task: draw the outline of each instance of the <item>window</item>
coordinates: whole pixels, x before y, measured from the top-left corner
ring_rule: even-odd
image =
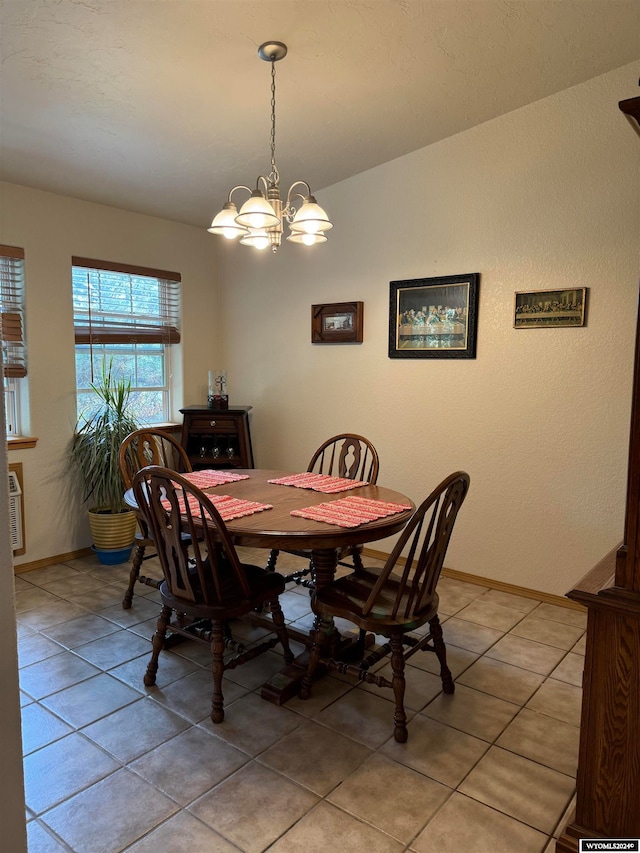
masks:
[[[114,376],[124,376],[131,381],[133,408],[137,418],[142,422],[151,424],[169,420],[170,413],[171,345],[180,342],[180,274],[75,257],[72,261],[72,274],[76,361],[77,415],[90,408],[94,393],[91,387],[92,380],[101,372],[105,362],[111,362]]]
[[[27,376],[27,365],[24,326],[24,251],[16,247],[0,245],[0,325],[3,361],[4,402],[7,428],[7,435],[19,435],[18,418],[20,380]]]
[[[18,382],[14,379],[4,377],[4,398],[6,425],[6,435],[16,435],[19,433],[18,426]]]

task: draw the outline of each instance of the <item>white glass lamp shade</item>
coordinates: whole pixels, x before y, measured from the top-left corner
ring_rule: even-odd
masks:
[[[251,197],[243,204],[238,215],[235,218],[235,223],[246,228],[257,229],[263,229],[279,225],[280,221],[273,208],[260,190],[256,189],[252,193]]]
[[[235,220],[237,215],[237,210],[236,206],[233,202],[229,201],[224,204],[222,209],[214,218],[211,225],[207,230],[211,233],[223,236],[228,239],[235,239],[248,233],[246,227],[237,224]]]
[[[296,243],[300,243],[309,246],[319,243],[327,242],[327,237],[320,233],[309,233],[302,231],[292,231],[290,235],[286,239],[291,242]]]
[[[291,230],[297,232],[304,232],[308,234],[316,234],[331,229],[333,226],[326,213],[317,203],[315,198],[311,195],[304,198],[303,204],[297,211],[291,224]]]
[[[250,246],[259,250],[262,250],[266,248],[270,245],[270,240],[268,232],[264,229],[251,229],[249,233],[242,237],[240,241],[242,245]]]

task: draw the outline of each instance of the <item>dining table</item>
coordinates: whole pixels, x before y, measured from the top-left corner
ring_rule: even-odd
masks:
[[[317,590],[333,582],[336,573],[338,549],[381,540],[398,533],[403,529],[415,509],[415,503],[404,494],[383,486],[354,481],[332,484],[337,478],[328,478],[326,486],[342,490],[329,492],[304,485],[306,475],[271,469],[212,469],[209,479],[222,481],[214,485],[205,485],[208,480],[205,472],[198,471],[185,475],[217,502],[222,496],[258,505],[261,509],[239,517],[225,519],[225,524],[235,545],[272,550],[311,550],[312,582]],[[261,696],[279,705],[294,695],[305,668],[304,657],[300,657],[264,685]],[[340,518],[339,508],[352,505],[356,506],[393,508],[381,517],[357,522],[357,518]],[[340,656],[349,643],[343,643],[338,632],[333,630],[330,654]],[[134,494],[129,490],[125,496],[125,502],[136,510]],[[332,511],[337,512],[336,523],[317,519],[328,511],[327,518],[332,518]],[[297,482],[301,485],[282,484],[282,480]],[[302,638],[308,647],[311,637],[307,636]],[[225,475],[234,478],[225,483]]]

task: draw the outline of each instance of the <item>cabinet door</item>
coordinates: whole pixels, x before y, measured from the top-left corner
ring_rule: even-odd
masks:
[[[212,413],[186,414],[183,432],[183,442],[193,468],[216,467],[253,467],[250,438],[246,413]]]

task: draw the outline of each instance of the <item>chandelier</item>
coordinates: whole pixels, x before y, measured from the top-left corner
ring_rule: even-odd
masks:
[[[275,253],[282,242],[283,226],[285,219],[290,230],[287,240],[294,243],[301,243],[309,246],[327,241],[325,232],[333,227],[326,213],[317,203],[308,183],[304,181],[296,181],[290,187],[284,205],[280,193],[280,177],[275,158],[275,118],[276,96],[275,63],[287,55],[287,45],[276,41],[263,43],[258,50],[258,57],[271,63],[271,170],[267,176],[258,176],[254,190],[242,184],[232,188],[222,209],[214,218],[208,231],[231,240],[239,238],[241,244],[261,250],[270,246]],[[250,195],[238,211],[231,197],[239,190],[247,191]]]

